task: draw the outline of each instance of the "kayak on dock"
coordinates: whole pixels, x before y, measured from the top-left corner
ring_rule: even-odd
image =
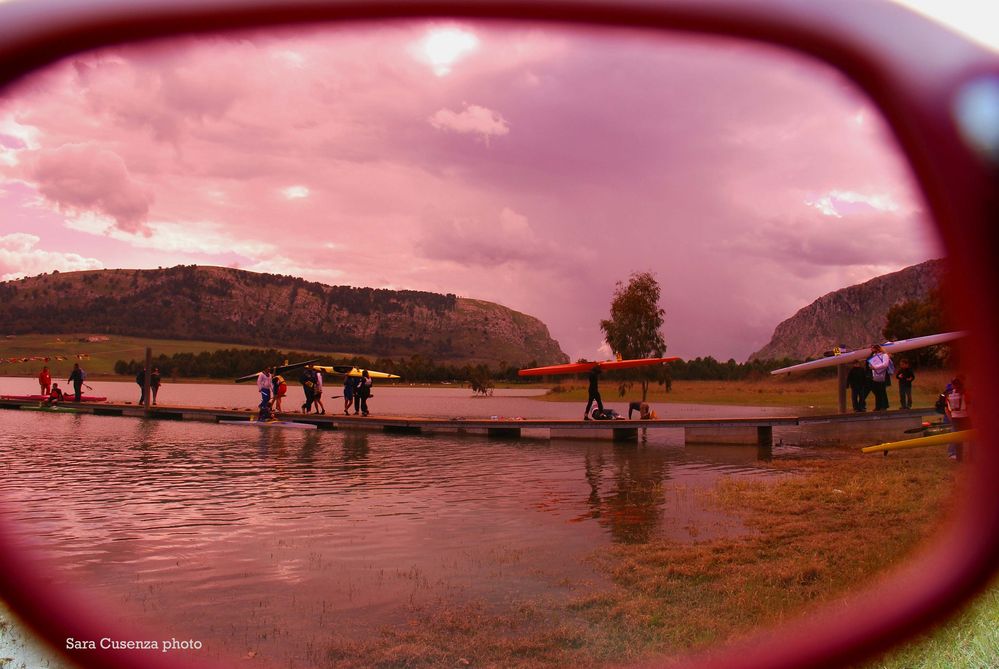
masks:
[[[49,399],[49,396],[36,394],[32,395],[0,395],[0,399],[8,400],[31,401],[43,401]],[[81,395],[81,402],[106,402],[108,398],[103,396]],[[65,394],[65,399],[62,401],[74,401],[72,392]]]

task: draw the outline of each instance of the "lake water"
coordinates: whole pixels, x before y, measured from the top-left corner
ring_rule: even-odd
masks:
[[[473,435],[392,435],[376,431],[246,430],[218,424],[0,410],[1,513],[16,524],[18,540],[43,552],[55,586],[76,583],[108,602],[119,618],[157,626],[161,636],[201,640],[208,656],[232,659],[253,654],[258,665],[309,666],[327,638],[365,639],[385,625],[405,625],[414,608],[440,601],[480,603],[502,612],[539,599],[553,603],[608,584],[587,558],[598,547],[664,537],[683,542],[744,531],[737,521],[714,511],[705,500],[722,476],[774,476],[754,447],[684,447],[681,431],[651,430],[636,446],[599,441],[531,439],[495,440]],[[467,388],[375,388],[372,413],[436,416],[576,417],[582,406],[533,400],[531,390],[498,391],[492,398],[472,398]],[[257,402],[253,386],[164,385],[160,403],[252,408]],[[135,383],[94,382],[94,391],[116,400],[138,400]],[[667,417],[693,411],[756,414],[765,410],[668,405],[656,408]],[[30,379],[2,379],[2,393],[30,392],[35,386]]]

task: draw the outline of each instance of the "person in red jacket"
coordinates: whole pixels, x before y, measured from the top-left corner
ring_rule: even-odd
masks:
[[[40,385],[40,394],[44,396],[48,396],[51,389],[51,376],[47,366],[44,366],[38,377],[38,381]]]

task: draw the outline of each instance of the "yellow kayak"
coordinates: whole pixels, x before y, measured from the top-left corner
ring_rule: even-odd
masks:
[[[974,430],[966,430],[940,434],[924,437],[900,441],[885,443],[877,445],[865,447],[861,449],[863,453],[872,453],[923,447],[944,445],[955,443],[965,442],[971,439],[974,435]]]
[[[352,377],[361,377],[364,369],[345,365],[324,366],[322,365],[311,365],[312,368],[328,375],[338,374],[342,375],[346,374]],[[368,370],[369,377],[375,379],[397,379],[401,376],[383,372]]]

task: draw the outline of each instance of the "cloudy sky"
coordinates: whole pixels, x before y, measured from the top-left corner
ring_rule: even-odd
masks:
[[[58,270],[202,264],[294,275],[331,284],[427,290],[495,301],[541,318],[572,359],[606,357],[598,322],[605,317],[615,284],[640,271],[653,271],[662,285],[668,354],[742,360],[768,341],[776,324],[829,291],[941,255],[918,194],[880,119],[865,100],[835,73],[781,52],[725,42],[652,38],[633,32],[588,33],[452,22],[410,22],[369,28],[218,37],[82,55],[22,83],[0,101],[0,280]]]

